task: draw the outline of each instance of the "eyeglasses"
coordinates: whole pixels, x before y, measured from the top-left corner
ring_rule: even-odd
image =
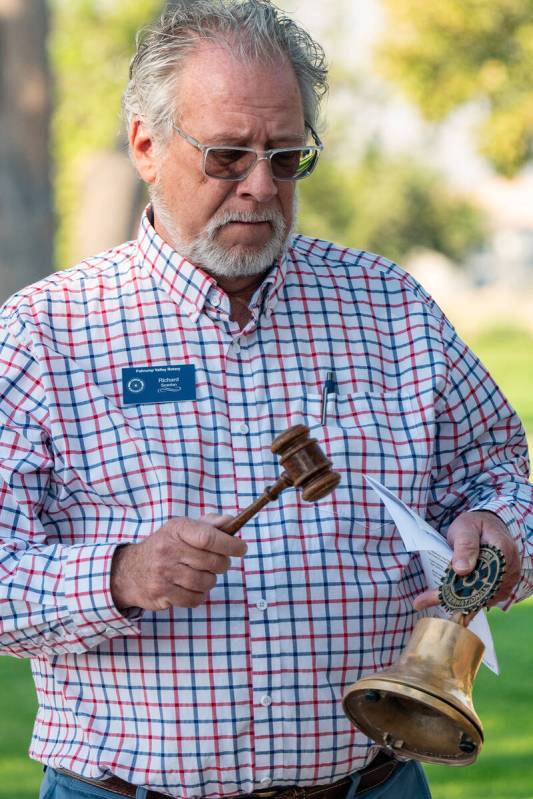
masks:
[[[260,160],[269,160],[273,179],[281,181],[290,181],[303,179],[311,174],[317,164],[323,145],[318,136],[309,124],[308,127],[316,145],[275,148],[264,151],[261,155],[254,148],[227,146],[215,146],[203,145],[174,124],[173,129],[187,142],[203,153],[202,170],[206,176],[222,180],[237,181],[245,179],[251,172]]]

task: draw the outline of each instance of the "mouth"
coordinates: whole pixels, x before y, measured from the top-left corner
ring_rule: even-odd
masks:
[[[225,224],[230,225],[235,225],[252,226],[271,225],[270,221],[264,220],[253,221],[249,221],[233,220]]]

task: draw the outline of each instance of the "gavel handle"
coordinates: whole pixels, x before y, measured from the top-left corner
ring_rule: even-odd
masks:
[[[262,509],[267,504],[278,497],[281,492],[286,488],[293,485],[293,483],[288,474],[284,472],[274,485],[266,487],[263,494],[250,505],[221,527],[220,529],[229,534],[233,535],[244,526],[244,524],[248,521]]]

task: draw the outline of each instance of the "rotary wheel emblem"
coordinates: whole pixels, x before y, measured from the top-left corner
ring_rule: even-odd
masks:
[[[439,599],[442,606],[449,612],[466,614],[477,611],[487,604],[497,591],[504,575],[506,562],[503,554],[497,547],[490,545],[481,545],[478,560],[472,572],[466,575],[459,576],[450,565],[443,576],[439,591]]]
[[[139,378],[133,378],[129,381],[127,386],[130,392],[135,393],[139,393],[143,391],[145,384],[143,380]]]

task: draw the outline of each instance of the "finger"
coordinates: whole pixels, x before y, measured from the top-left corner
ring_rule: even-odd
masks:
[[[504,601],[508,599],[521,575],[521,568],[520,555],[516,544],[513,540],[506,525],[497,515],[488,511],[474,511],[461,514],[450,527],[449,536],[450,541],[464,536],[466,530],[481,532],[481,543],[490,544],[499,548],[505,557],[506,563],[504,575],[500,586],[496,594],[488,603],[489,607]]]
[[[247,549],[247,545],[241,538],[232,536],[207,523],[199,521],[185,520],[188,522],[181,526],[180,535],[181,539],[192,546],[198,549],[229,557],[243,557],[246,553]]]
[[[158,610],[167,609],[172,606],[183,607],[196,607],[204,601],[206,595],[205,591],[200,590],[198,580],[193,586],[189,588],[174,582],[175,575],[166,570],[164,574],[161,570],[145,587],[144,595],[145,601],[141,602],[139,606],[152,610]]]
[[[223,574],[227,572],[231,566],[231,559],[225,555],[221,555],[192,547],[187,544],[180,558],[181,562],[198,571],[205,571],[214,574]]]
[[[413,603],[414,609],[418,611],[424,610],[424,609],[438,605],[440,603],[438,590],[427,590],[422,593],[416,597]]]
[[[453,547],[452,566],[458,575],[465,575],[470,573],[475,567],[479,554],[481,531],[475,519],[470,520],[467,514],[463,514],[456,519],[449,528],[448,539]]]
[[[172,570],[171,580],[174,585],[188,591],[205,593],[213,589],[217,581],[216,575],[206,571],[200,571],[191,567],[181,562],[177,567]]]
[[[204,593],[197,591],[193,591],[185,589],[179,586],[169,585],[165,593],[155,601],[148,609],[159,610],[167,609],[171,607],[194,608],[204,603],[208,597],[208,593]]]

